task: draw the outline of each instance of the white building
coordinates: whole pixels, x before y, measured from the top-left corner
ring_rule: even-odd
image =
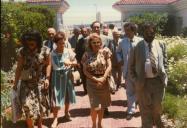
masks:
[[[182,28],[185,27],[187,27],[187,0],[120,0],[113,4],[113,8],[121,12],[121,21],[124,22],[128,19],[128,17],[138,14],[140,14],[144,12],[168,12],[168,14],[173,15],[174,15],[181,18],[182,20]]]
[[[56,21],[56,27],[57,31],[61,30],[64,26],[63,25],[63,15],[65,11],[69,8],[69,6],[68,2],[67,2],[64,0],[26,0],[27,3],[35,5],[43,5],[47,6],[56,10],[56,19],[55,17]]]

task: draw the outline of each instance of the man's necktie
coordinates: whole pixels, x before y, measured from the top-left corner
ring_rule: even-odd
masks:
[[[153,52],[152,45],[151,43],[148,44],[149,48],[149,52],[150,58],[152,69],[153,74],[156,74],[158,72],[157,69],[156,63],[156,59]]]

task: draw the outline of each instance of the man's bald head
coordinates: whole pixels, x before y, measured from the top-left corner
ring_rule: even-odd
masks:
[[[54,37],[56,33],[56,30],[53,28],[48,28],[47,33],[48,31],[48,38],[52,40]]]

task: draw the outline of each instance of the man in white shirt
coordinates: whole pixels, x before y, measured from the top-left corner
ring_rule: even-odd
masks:
[[[142,40],[142,38],[135,36],[137,29],[136,31],[136,27],[134,23],[125,23],[124,25],[124,29],[126,36],[119,44],[117,52],[118,58],[118,62],[122,65],[123,65],[122,69],[123,73],[123,76],[125,80],[126,86],[127,104],[128,102],[127,107],[127,120],[130,120],[135,112],[136,100],[135,93],[135,89],[133,81],[132,82],[128,75],[128,63],[130,56],[130,51],[132,47],[137,45],[138,42]]]
[[[161,104],[164,94],[164,90],[167,84],[167,76],[166,72],[167,66],[167,58],[166,49],[164,43],[155,39],[155,34],[156,28],[154,27],[156,26],[151,23],[145,23],[143,27],[143,34],[144,40],[140,41],[136,46],[132,48],[130,55],[129,65],[128,69],[129,75],[131,79],[135,84],[136,92],[136,94],[140,108],[140,110],[142,121],[142,127],[145,128],[151,128],[155,125],[159,128],[163,127],[161,120]]]

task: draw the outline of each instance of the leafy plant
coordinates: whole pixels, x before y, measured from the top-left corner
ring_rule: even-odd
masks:
[[[168,18],[168,14],[166,13],[160,13],[144,12],[144,13],[134,16],[132,16],[128,19],[126,20],[134,23],[136,23],[138,26],[138,32],[141,36],[142,34],[142,25],[146,22],[151,22],[155,23],[155,24],[157,27],[158,34],[159,33],[161,34],[163,32],[168,19],[167,16]]]
[[[187,27],[184,27],[182,30],[182,35],[185,37],[187,37]]]
[[[16,57],[16,48],[20,43],[19,39],[22,34],[27,31],[31,29],[34,29],[39,31],[43,37],[44,38],[48,37],[47,36],[47,32],[46,32],[48,27],[52,27],[54,24],[55,14],[54,10],[51,9],[45,6],[35,5],[30,5],[23,3],[19,3],[1,2],[1,38],[2,44],[1,42],[2,49],[1,54],[3,55],[1,58],[1,62],[2,60],[1,66],[4,71],[9,71],[14,63],[15,63]]]
[[[11,103],[10,99],[11,101],[10,97],[11,95],[10,94],[11,88],[10,90],[11,86],[10,88],[11,85],[7,83],[7,82],[10,77],[9,78],[8,73],[1,71],[1,114],[4,115],[4,113],[5,115],[4,110],[11,105]]]
[[[169,116],[169,118],[174,118],[175,120],[175,124],[177,127],[178,128],[182,128],[186,126],[187,122],[187,99],[183,97],[178,96],[178,97],[175,96],[168,93],[166,93],[166,95],[162,105],[163,105],[163,112]]]
[[[174,46],[169,49],[168,50],[168,58],[172,58],[175,60],[173,61],[178,61],[178,60],[183,58],[186,57],[187,57],[187,45],[179,43],[179,44],[174,45]]]

